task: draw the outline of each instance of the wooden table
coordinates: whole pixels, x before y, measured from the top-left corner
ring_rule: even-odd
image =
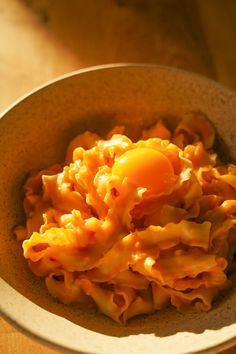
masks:
[[[40,84],[61,74],[84,67],[93,65],[116,62],[149,62],[175,66],[203,74],[219,81],[231,89],[236,89],[236,2],[232,0],[117,0],[0,0],[0,110],[2,110],[20,96]],[[57,352],[33,341],[19,332],[5,321],[0,318],[0,353],[10,354],[55,353]],[[236,353],[236,347],[221,353],[228,354]]]

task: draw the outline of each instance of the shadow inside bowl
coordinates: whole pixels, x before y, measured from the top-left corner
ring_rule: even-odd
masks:
[[[23,257],[21,246],[15,239],[13,232],[14,226],[24,223],[24,214],[22,208],[22,184],[27,173],[33,169],[41,169],[64,160],[66,148],[70,140],[79,133],[89,130],[103,135],[116,125],[126,124],[130,136],[135,140],[142,127],[148,127],[159,118],[168,119],[173,122],[187,112],[194,110],[200,110],[213,120],[219,133],[226,141],[226,145],[230,147],[234,157],[236,157],[236,135],[234,125],[236,102],[235,95],[210,81],[167,68],[143,67],[114,67],[80,73],[58,81],[39,90],[16,105],[0,120],[0,148],[1,154],[0,187],[0,234],[1,238],[0,257],[0,275],[9,285],[31,302],[51,313],[85,329],[113,337],[125,337],[141,334],[152,334],[157,337],[169,337],[177,333],[202,333],[208,330],[217,330],[235,323],[236,313],[236,292],[234,287],[223,299],[218,301],[208,313],[192,314],[182,314],[171,308],[168,308],[149,316],[140,316],[129,321],[126,326],[121,326],[93,310],[81,310],[77,305],[67,306],[59,303],[49,295],[43,281],[31,273]],[[13,304],[7,315],[11,317],[16,310]],[[222,124],[222,117],[229,117],[226,124]],[[220,102],[223,97],[227,105]]]
[[[26,261],[23,257],[21,244],[16,241],[13,233],[12,220],[14,220],[14,225],[25,223],[25,219],[22,200],[23,198],[22,189],[25,178],[22,171],[18,171],[17,178],[14,178],[10,195],[10,199],[6,200],[5,208],[5,220],[11,221],[11,225],[6,225],[11,232],[9,238],[3,242],[1,264],[1,275],[4,280],[27,299],[49,312],[66,319],[79,326],[92,331],[115,337],[126,337],[131,335],[144,334],[153,334],[158,337],[168,337],[180,332],[203,333],[206,329],[215,330],[234,324],[236,316],[236,307],[231,305],[236,303],[236,295],[233,287],[227,294],[216,301],[211,311],[204,313],[180,313],[172,307],[167,308],[150,315],[137,316],[136,318],[129,320],[127,324],[123,326],[116,323],[105,316],[99,313],[94,309],[83,309],[78,305],[64,305],[56,300],[48,293],[43,279],[36,277],[29,269]],[[31,156],[31,167],[41,169],[47,167],[51,163],[63,162],[66,148],[70,140],[80,133],[89,130],[104,136],[111,129],[116,125],[120,125],[124,124],[126,127],[126,133],[131,139],[136,140],[140,135],[142,125],[142,121],[137,118],[135,127],[132,123],[127,123],[127,117],[114,114],[110,115],[105,113],[81,117],[82,125],[75,122],[68,127],[63,129],[63,134],[64,140],[63,144],[57,152],[57,160],[45,164],[44,160],[39,159],[32,162]],[[216,146],[220,151],[225,160],[229,159],[228,151],[224,143],[221,139],[217,138]],[[178,121],[178,117],[169,115],[167,117],[163,115],[161,118],[173,125]],[[153,122],[155,114],[146,117],[145,127],[150,126]],[[11,211],[11,218],[9,214],[10,205],[16,205],[15,209]],[[6,255],[11,253],[10,265]],[[2,201],[4,205],[4,198]]]
[[[185,332],[200,334],[208,330],[217,330],[235,323],[236,313],[235,306],[231,306],[236,303],[235,287],[220,297],[213,305],[213,307],[209,312],[197,313],[181,313],[172,307],[168,307],[151,315],[144,315],[138,316],[128,321],[126,325],[120,325],[116,323],[102,314],[98,313],[96,309],[82,309],[77,305],[64,305],[53,299],[47,291],[43,280],[35,278],[36,277],[27,270],[31,288],[29,289],[28,284],[11,284],[16,291],[35,304],[47,311],[65,319],[85,329],[113,337],[127,337],[132,335],[145,334],[152,334],[158,337],[166,337],[174,335],[181,332]]]

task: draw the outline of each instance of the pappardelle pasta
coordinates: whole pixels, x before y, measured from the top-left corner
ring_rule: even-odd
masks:
[[[223,165],[213,148],[216,133],[211,123],[201,113],[189,113],[183,117],[172,132],[161,120],[149,129],[143,130],[140,139],[134,142],[125,135],[125,127],[117,126],[103,138],[94,133],[86,132],[78,136],[69,144],[64,165],[55,165],[39,172],[32,172],[24,185],[24,208],[27,219],[26,226],[19,226],[14,230],[18,240],[23,242],[24,255],[33,273],[44,278],[49,292],[65,304],[80,303],[82,308],[92,303],[103,313],[119,323],[125,323],[130,318],[140,314],[150,314],[171,304],[179,310],[208,311],[219,293],[231,286],[228,274],[231,268],[235,249],[236,197],[236,166],[232,164]]]

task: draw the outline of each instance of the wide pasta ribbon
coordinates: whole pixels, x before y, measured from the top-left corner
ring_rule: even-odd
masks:
[[[128,137],[124,126],[114,127],[103,140],[97,133],[86,132],[74,138],[69,145],[66,155],[65,165],[54,165],[39,172],[31,173],[24,187],[24,207],[27,219],[26,225],[16,227],[15,232],[18,240],[23,242],[23,251],[30,268],[37,276],[44,277],[49,292],[65,304],[80,303],[82,307],[94,305],[104,314],[122,324],[136,315],[149,314],[171,304],[179,310],[208,311],[220,291],[228,289],[230,283],[228,272],[234,268],[233,257],[236,247],[235,231],[236,217],[236,165],[223,165],[213,148],[215,135],[213,126],[202,112],[189,112],[175,124],[169,121],[159,120],[154,126],[142,131],[142,139],[134,142]],[[135,127],[133,135],[138,133]]]

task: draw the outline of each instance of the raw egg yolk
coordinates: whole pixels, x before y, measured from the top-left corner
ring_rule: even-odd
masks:
[[[118,158],[115,162],[112,168],[112,173],[122,178],[127,177],[129,182],[138,187],[143,187],[147,188],[147,192],[152,194],[156,194],[164,192],[168,192],[173,185],[176,178],[174,174],[174,170],[168,158],[162,153],[154,149],[150,148],[135,148],[127,151]]]

